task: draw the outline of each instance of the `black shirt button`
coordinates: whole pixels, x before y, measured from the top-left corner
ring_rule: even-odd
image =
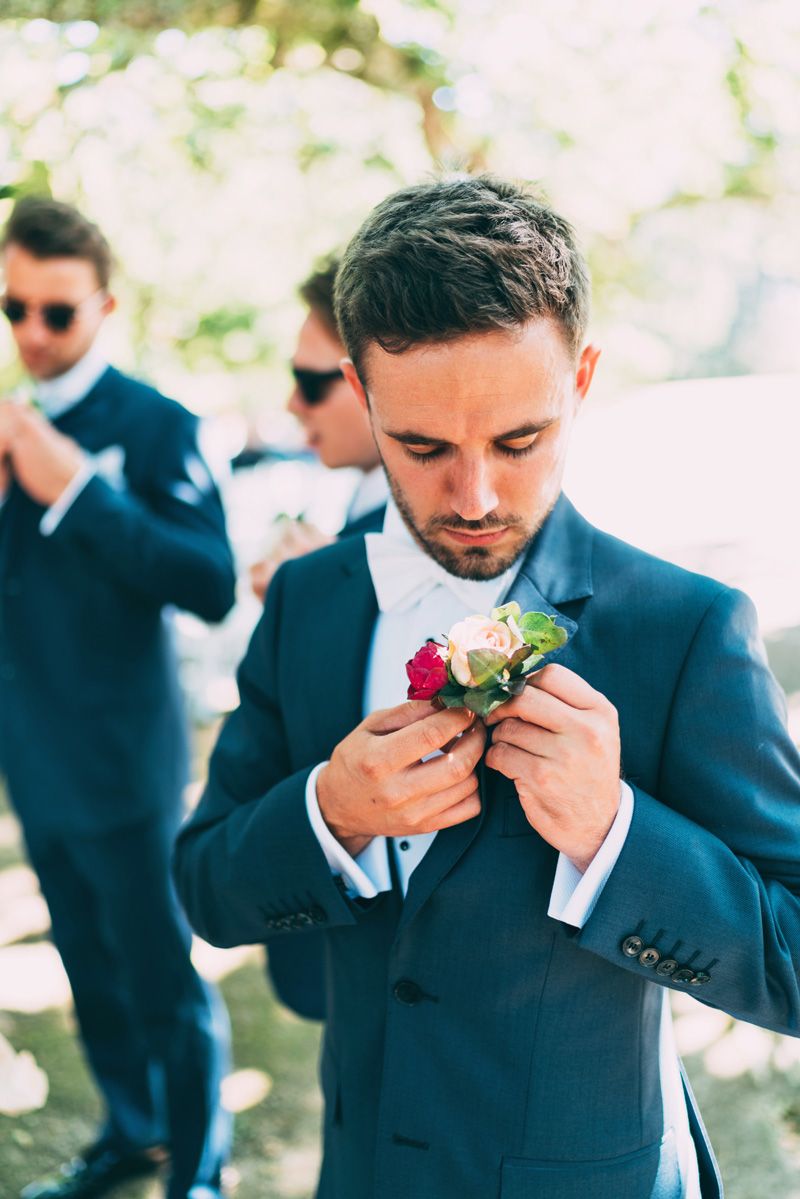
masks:
[[[637,957],[644,948],[644,944],[641,938],[635,935],[629,935],[622,943],[621,947],[624,954],[630,957]]]
[[[654,946],[648,946],[639,955],[638,961],[647,968],[653,968],[659,961],[661,956],[659,951]]]
[[[669,958],[665,958],[658,963],[655,970],[656,974],[661,976],[668,977],[674,974],[678,967],[678,964],[676,960]]]
[[[394,986],[393,993],[396,1000],[401,1003],[408,1006],[413,1006],[417,1004],[422,997],[423,993],[420,987],[413,980],[405,979],[400,979]]]
[[[693,986],[701,986],[706,984],[711,981],[711,976],[706,972],[699,970],[689,982]]]
[[[688,968],[684,967],[674,972],[672,976],[672,981],[680,983],[692,983],[694,980],[694,972]]]
[[[410,842],[407,840],[401,840],[399,843],[399,849],[403,851],[407,851],[410,847]]]

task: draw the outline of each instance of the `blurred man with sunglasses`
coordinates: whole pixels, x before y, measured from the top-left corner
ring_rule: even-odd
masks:
[[[345,380],[339,364],[346,353],[338,332],[333,305],[333,290],[338,261],[332,258],[311,274],[298,290],[309,310],[300,330],[292,362],[294,385],[287,406],[304,428],[307,445],[327,468],[351,467],[362,471],[362,477],[351,500],[340,536],[379,530],[382,526],[388,487],[368,420]],[[268,557],[250,567],[253,590],[263,601],[271,578],[281,563],[327,544],[331,539],[306,521],[290,523]]]
[[[171,1160],[168,1199],[215,1199],[228,1146],[229,1123],[219,1107],[219,1086],[227,1055],[227,1021],[221,1002],[194,971],[189,957],[190,935],[170,882],[169,861],[186,775],[185,730],[166,607],[181,606],[212,622],[222,619],[234,602],[235,575],[219,495],[197,446],[197,421],[183,407],[109,366],[96,339],[115,302],[108,290],[111,258],[104,235],[76,210],[46,198],[19,202],[1,241],[5,284],[2,307],[35,390],[36,407],[0,399],[0,765],[51,915],[53,937],[69,977],[86,1058],[104,1102],[104,1120],[94,1143],[51,1178],[24,1188],[25,1199],[87,1199]]]
[[[334,284],[339,261],[332,257],[309,276],[298,291],[309,309],[300,330],[292,361],[293,387],[287,407],[304,427],[307,444],[327,468],[355,467],[363,473],[349,506],[339,538],[381,530],[389,489],[369,423],[338,365],[346,355],[334,314]],[[308,1018],[323,1019],[325,1015],[324,988],[324,935],[311,931],[302,940],[289,938],[271,944],[268,956],[269,974],[279,998],[297,1013]],[[283,562],[326,545],[332,540],[307,521],[290,522],[268,558],[251,566],[252,589],[263,600],[274,573]]]

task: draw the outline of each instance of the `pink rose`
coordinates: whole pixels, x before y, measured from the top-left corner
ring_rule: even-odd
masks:
[[[450,668],[454,677],[462,686],[473,687],[478,685],[473,677],[469,664],[468,655],[471,651],[490,650],[501,654],[510,659],[525,643],[512,616],[508,618],[508,623],[480,615],[472,615],[452,626],[449,635]]]
[[[410,683],[407,694],[408,699],[417,700],[430,700],[447,684],[448,678],[445,660],[445,648],[433,641],[429,641],[416,652],[413,658],[406,663],[406,670]]]

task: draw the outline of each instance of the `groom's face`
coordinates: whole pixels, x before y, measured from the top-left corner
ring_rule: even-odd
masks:
[[[466,335],[449,342],[419,345],[399,354],[389,354],[373,343],[365,352],[363,386],[349,363],[346,375],[370,413],[374,434],[398,508],[421,547],[450,572],[466,578],[487,579],[501,574],[516,560],[540,527],[559,495],[572,422],[591,381],[599,351],[588,345],[576,363],[559,328],[550,320],[540,318],[515,331],[495,331]]]

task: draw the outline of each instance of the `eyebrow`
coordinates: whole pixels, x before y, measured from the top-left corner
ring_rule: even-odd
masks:
[[[394,431],[383,429],[384,434],[399,442],[407,444],[434,446],[445,446],[452,444],[443,439],[434,438],[410,430]],[[554,416],[542,421],[525,425],[498,435],[491,440],[495,442],[516,440],[539,433],[555,423],[558,418]]]

